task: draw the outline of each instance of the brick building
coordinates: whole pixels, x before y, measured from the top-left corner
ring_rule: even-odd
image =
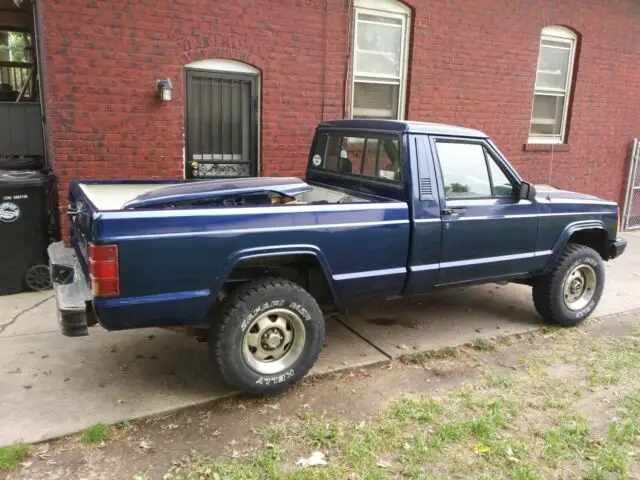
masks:
[[[458,124],[487,131],[527,180],[584,191],[622,202],[627,179],[629,144],[640,128],[640,2],[627,0],[412,0],[404,4],[395,0],[242,0],[226,2],[211,0],[37,0],[34,11],[38,39],[46,144],[50,163],[59,178],[63,209],[68,181],[78,178],[175,178],[229,175],[302,175],[315,124],[324,119],[350,117],[402,118]],[[162,101],[158,94],[158,80],[171,80],[170,101]]]

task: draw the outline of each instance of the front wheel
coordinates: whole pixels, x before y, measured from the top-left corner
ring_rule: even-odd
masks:
[[[544,277],[537,280],[533,286],[533,299],[535,307],[539,314],[546,319],[566,327],[574,326],[584,321],[596,308],[601,298],[604,289],[605,271],[603,262],[599,254],[591,248],[583,245],[569,244],[560,255],[552,272]]]
[[[282,279],[267,277],[250,282],[240,287],[224,300],[220,318],[214,327],[209,339],[210,350],[226,381],[232,386],[245,393],[257,396],[273,395],[286,391],[299,381],[310,369],[318,358],[324,339],[324,318],[316,301],[308,292],[295,283]]]

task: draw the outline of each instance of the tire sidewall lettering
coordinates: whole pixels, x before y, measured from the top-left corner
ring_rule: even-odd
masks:
[[[288,309],[292,310],[301,315],[303,320],[307,321],[307,322],[311,320],[311,316],[307,310],[298,303],[294,301],[292,301],[289,305]]]
[[[266,385],[264,386],[280,384],[284,382],[295,376],[295,369],[290,369],[285,372],[282,372],[276,375],[268,376],[260,376],[256,379],[255,383],[261,385]]]
[[[282,308],[285,304],[287,300],[281,299],[277,299],[270,301],[266,301],[257,307],[254,308],[243,320],[240,327],[241,331],[245,332],[254,319],[266,311],[278,308]]]

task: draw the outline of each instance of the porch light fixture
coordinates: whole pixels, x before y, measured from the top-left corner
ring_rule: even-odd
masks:
[[[171,93],[172,85],[171,81],[168,79],[157,80],[157,88],[161,101],[170,101],[172,97]]]

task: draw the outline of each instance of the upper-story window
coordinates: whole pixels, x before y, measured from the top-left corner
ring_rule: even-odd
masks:
[[[575,33],[566,28],[558,26],[551,26],[543,29],[540,43],[529,137],[529,143],[564,143],[566,139],[567,112],[570,100],[572,76],[574,67],[575,50],[577,39]]]
[[[406,87],[409,20],[410,22],[410,11],[405,5],[393,0],[356,0],[354,22],[351,108],[352,118],[404,119],[404,102]]]

